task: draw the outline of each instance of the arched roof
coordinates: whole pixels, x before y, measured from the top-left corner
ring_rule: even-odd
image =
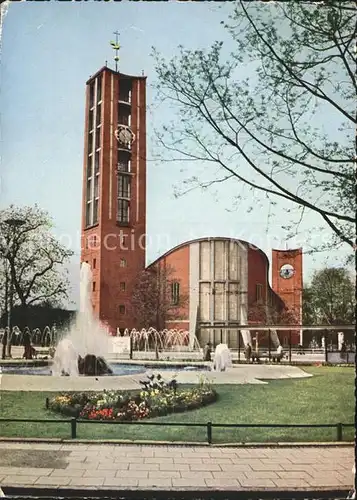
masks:
[[[266,254],[260,249],[255,245],[246,241],[235,238],[227,237],[201,237],[203,238],[198,238],[186,241],[172,248],[163,254],[152,262],[146,267],[150,267],[156,264],[160,259],[164,258],[178,250],[186,246],[196,243],[207,241],[229,241],[243,244],[244,246],[248,246],[255,250],[259,252],[267,262],[269,267],[270,263]]]
[[[203,242],[208,241],[228,241],[242,244],[255,250],[259,252],[260,254],[265,260],[267,264],[268,276],[268,285],[272,293],[283,303],[284,302],[278,294],[274,291],[270,285],[269,280],[269,274],[270,262],[266,254],[260,249],[255,245],[244,240],[228,237],[203,237],[186,241],[172,248],[160,256],[147,266],[147,269],[154,266],[161,260],[180,249],[191,245],[191,244]]]

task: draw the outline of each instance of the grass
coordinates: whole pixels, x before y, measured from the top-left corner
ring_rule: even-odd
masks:
[[[219,396],[218,401],[206,407],[188,412],[145,420],[157,422],[217,423],[278,424],[335,424],[339,422],[350,424],[354,423],[354,368],[309,367],[304,370],[314,376],[310,378],[275,380],[269,381],[269,385],[227,385],[215,386]],[[45,409],[45,398],[53,396],[53,393],[36,392],[3,392],[0,401],[1,417],[6,418],[16,417],[23,418],[55,419],[59,422],[46,424],[6,423],[0,422],[0,436],[11,437],[70,438],[70,424],[61,423],[61,416]],[[206,429],[191,427],[186,428],[178,427],[100,424],[78,424],[77,437],[81,439],[116,439],[178,441],[206,441]],[[213,443],[233,442],[334,441],[336,437],[336,428],[318,429],[273,429],[265,428],[225,429],[213,428]],[[343,429],[343,440],[352,440],[354,432],[352,427]]]

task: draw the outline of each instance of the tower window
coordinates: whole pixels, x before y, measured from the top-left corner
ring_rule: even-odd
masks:
[[[261,284],[256,284],[256,301],[258,302],[262,302],[263,296],[263,285]]]
[[[97,102],[100,102],[102,99],[102,75],[100,75],[97,79]]]
[[[92,283],[92,291],[95,292],[96,288],[96,283],[94,280]]]
[[[88,135],[88,153],[89,155],[92,151],[93,147],[93,130],[91,130]]]
[[[129,103],[131,102],[131,81],[129,80],[121,80],[119,83],[119,101],[121,101]]]
[[[129,211],[130,189],[130,181],[131,183],[130,177],[126,175],[122,175],[118,174],[117,181],[117,222],[127,224],[129,223]]]
[[[86,207],[86,226],[88,226],[92,225],[92,205],[91,201],[88,201]]]
[[[98,198],[94,200],[93,213],[93,224],[97,224],[98,222],[98,212],[99,202]]]
[[[91,177],[92,173],[92,155],[89,154],[87,160],[87,179]]]
[[[119,103],[118,108],[118,124],[123,125],[130,126],[131,124],[131,117],[129,112],[127,109],[123,109],[125,105],[122,105],[122,107]]]
[[[129,172],[131,171],[131,167],[130,156],[126,152],[118,150],[118,155],[117,159],[118,163],[118,171],[121,172]]]
[[[99,176],[97,173],[94,180],[94,197],[97,199],[99,196]]]
[[[93,269],[96,269],[96,258],[94,258],[93,261]]]
[[[100,129],[97,129],[96,131],[95,144],[95,148],[97,151],[100,147]]]
[[[120,282],[120,291],[124,292],[126,289],[126,283],[124,282]]]
[[[118,172],[126,172],[126,173],[130,172],[130,161],[126,160],[122,161],[119,161],[117,166]]]
[[[128,224],[129,222],[129,201],[124,199],[118,199],[118,203],[117,220],[120,223]]]
[[[92,108],[93,108],[94,104],[94,95],[95,91],[94,86],[94,82],[92,82],[89,89],[89,107]]]
[[[120,259],[120,267],[126,267],[127,265],[127,261],[124,259]]]
[[[90,132],[93,128],[94,122],[94,115],[93,110],[90,110],[89,115],[88,128]]]
[[[96,125],[97,127],[101,125],[101,104],[99,104],[97,105],[96,114]]]
[[[124,315],[126,311],[125,305],[119,305],[119,313],[122,315]]]
[[[92,191],[92,180],[90,177],[87,181],[87,200],[90,200]]]
[[[98,150],[95,154],[95,173],[98,173],[100,168],[100,153]]]
[[[126,175],[118,175],[118,198],[130,198],[130,177]]]
[[[171,301],[172,305],[176,305],[176,307],[179,303],[180,297],[180,285],[178,282],[175,282],[171,283]]]

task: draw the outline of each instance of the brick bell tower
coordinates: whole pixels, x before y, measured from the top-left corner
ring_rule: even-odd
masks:
[[[107,323],[113,334],[117,329],[134,328],[130,305],[132,288],[137,276],[145,267],[146,195],[146,77],[126,75],[104,66],[86,82],[85,135],[82,202],[81,260],[89,263],[93,272],[92,297],[93,311],[100,320]]]
[[[293,312],[297,322],[302,325],[302,302],[303,280],[303,272],[302,247],[296,249],[278,250],[272,249],[272,288],[281,298],[285,303],[287,308]],[[292,344],[302,343],[302,332],[295,330],[292,334]]]

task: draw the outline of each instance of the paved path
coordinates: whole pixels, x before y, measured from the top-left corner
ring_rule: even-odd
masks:
[[[64,391],[73,390],[82,391],[87,390],[91,391],[107,389],[133,390],[141,387],[139,381],[146,377],[144,373],[132,375],[96,377],[63,377],[32,375],[15,375],[7,373],[0,375],[1,389],[5,391]],[[298,378],[308,377],[312,376],[296,366],[280,365],[248,365],[242,365],[234,366],[224,372],[204,371],[168,371],[162,372],[163,378],[170,380],[173,376],[177,379],[179,383],[192,384],[199,383],[203,376],[213,384],[267,384],[263,380]],[[160,372],[160,369],[154,369],[153,372]]]
[[[200,446],[188,447],[178,446],[63,444],[0,442],[0,487],[13,486],[23,486],[61,488],[138,489],[189,489],[270,490],[325,490],[349,490],[353,484],[352,470],[354,450],[352,446],[330,447],[291,447],[259,448],[237,447],[231,448]]]

